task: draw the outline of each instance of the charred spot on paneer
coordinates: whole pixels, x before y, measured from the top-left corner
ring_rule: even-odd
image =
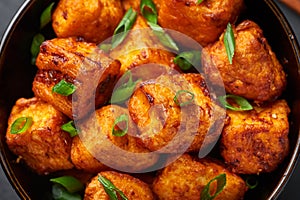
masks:
[[[74,168],[70,158],[71,142],[71,138],[69,134],[61,130],[61,126],[69,120],[64,114],[57,110],[51,105],[35,97],[30,99],[23,99],[25,98],[18,99],[12,109],[8,122],[8,127],[6,135],[6,141],[10,150],[22,160],[33,170],[37,173],[42,175],[61,170]],[[22,122],[23,118],[28,119]],[[26,121],[30,119],[30,122]],[[31,124],[26,124],[27,122]]]

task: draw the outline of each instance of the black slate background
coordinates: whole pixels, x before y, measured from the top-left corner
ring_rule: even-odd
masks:
[[[0,0],[0,36],[2,36],[8,24],[19,7],[23,1],[21,0]],[[278,200],[300,200],[300,163],[299,160],[293,174],[285,188],[281,194]],[[0,165],[0,200],[18,200],[20,199],[17,195],[14,190],[10,185]],[[295,12],[281,3],[278,3],[278,0],[274,0],[279,6],[289,21],[297,37],[298,41],[300,41],[300,15]]]

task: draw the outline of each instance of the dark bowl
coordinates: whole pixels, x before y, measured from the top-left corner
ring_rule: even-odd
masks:
[[[33,36],[39,31],[39,16],[46,6],[49,5],[50,1],[40,0],[27,0],[23,4],[8,27],[2,39],[0,49],[1,53],[0,62],[0,126],[1,140],[0,144],[1,156],[1,164],[10,182],[21,199],[51,199],[51,186],[49,182],[49,177],[36,175],[22,165],[16,163],[16,156],[11,153],[8,148],[5,141],[5,134],[7,126],[7,120],[11,109],[17,99],[21,97],[29,98],[33,96],[31,88],[36,69],[31,63],[30,47]],[[284,187],[292,173],[295,166],[299,152],[300,140],[299,130],[300,122],[300,65],[299,46],[287,20],[272,0],[263,0],[257,1],[249,0],[245,0],[246,6],[246,12],[242,14],[241,19],[248,18],[258,23],[264,31],[265,35],[287,74],[288,82],[287,89],[283,95],[287,100],[291,109],[290,120],[290,131],[289,135],[290,143],[290,153],[276,171],[268,174],[263,174],[259,176],[259,184],[256,189],[247,192],[245,199],[276,199]],[[45,31],[48,38],[54,37],[50,24]]]

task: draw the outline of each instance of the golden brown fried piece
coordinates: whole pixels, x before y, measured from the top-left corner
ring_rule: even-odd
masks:
[[[85,122],[82,125],[79,129],[81,130],[81,140],[91,154],[102,163],[112,168],[123,171],[134,172],[140,171],[152,166],[158,161],[158,155],[151,152],[138,144],[135,137],[138,135],[138,131],[135,125],[130,118],[127,109],[121,107],[116,105],[108,105],[96,110],[95,115],[93,115]],[[112,129],[121,131],[123,130],[125,134],[123,136],[114,134]],[[122,120],[122,116],[127,116],[127,120]]]
[[[122,0],[122,4],[125,10],[129,10],[127,9],[132,8],[137,11],[140,11],[140,4],[141,0]],[[159,4],[160,0],[153,0],[153,1],[156,6],[156,8],[159,8]]]
[[[154,197],[152,192],[148,185],[140,180],[129,175],[112,171],[106,171],[104,172],[100,172],[97,176],[92,179],[85,189],[84,200],[108,200],[110,199],[108,195],[106,193],[103,186],[98,180],[98,176],[102,176],[107,179],[127,197],[128,199],[133,200],[154,200]]]
[[[89,111],[106,103],[109,99],[114,85],[119,74],[120,63],[110,58],[99,49],[95,44],[79,41],[74,38],[60,39],[56,38],[51,40],[46,41],[41,45],[39,54],[36,61],[36,64],[39,69],[33,83],[33,91],[36,96],[54,105],[59,110],[72,119],[74,114],[79,118],[81,117],[76,115],[86,115]],[[63,79],[69,83],[74,84],[77,88],[75,98],[73,95],[67,96],[52,92],[53,87]],[[95,102],[91,100],[95,98]],[[73,114],[72,111],[72,104],[73,106]]]
[[[213,103],[204,79],[200,74],[178,74],[176,75],[163,75],[154,80],[142,82],[135,91],[129,100],[128,104],[128,108],[133,121],[137,124],[140,131],[139,140],[144,146],[152,151],[159,151],[165,153],[181,153],[186,151],[199,151],[206,137],[205,145],[209,144],[217,139],[221,132],[223,120],[226,112]],[[208,133],[213,124],[219,124],[218,128],[212,131],[208,137]],[[181,103],[185,103],[191,101],[186,105],[181,107]],[[176,102],[175,97],[180,102]],[[213,137],[215,132],[217,136]],[[223,119],[222,117],[223,110]]]
[[[16,103],[12,109],[8,122],[8,127],[6,135],[6,141],[10,150],[20,158],[34,171],[39,174],[47,174],[55,171],[74,168],[70,158],[71,142],[71,138],[69,134],[61,130],[62,125],[68,121],[67,117],[57,110],[51,105],[35,97],[30,99],[26,99],[22,98],[16,101]],[[17,134],[11,134],[12,125],[20,117],[32,117],[32,124],[25,132]]]
[[[216,41],[219,36],[223,31],[228,23],[229,22],[234,23],[243,7],[243,0],[206,0],[201,3],[197,6],[194,0],[163,0],[159,2],[160,6],[158,10],[158,21],[160,25],[164,28],[175,30],[187,35],[195,40],[203,46]]]
[[[219,72],[223,79],[224,85],[227,92],[245,97],[259,102],[264,101],[273,100],[280,96],[286,85],[286,76],[283,69],[263,34],[263,32],[257,24],[251,21],[247,20],[244,21],[235,28],[233,26],[236,46],[232,64],[230,64],[226,53],[226,51],[223,40],[224,34],[220,37],[219,41],[204,48],[202,54],[203,55],[202,59],[204,63],[204,69],[213,83],[218,84],[215,78],[219,76]],[[215,67],[219,71],[215,71],[211,66]]]
[[[202,191],[209,181],[221,174],[226,174],[226,184],[222,192],[217,196],[216,196],[215,200],[238,200],[242,199],[247,189],[245,182],[238,176],[225,169],[222,165],[207,159],[201,159],[201,160],[194,158],[188,154],[184,154],[178,159],[174,162],[166,167],[160,172],[156,178],[153,183],[153,190],[160,200],[179,200],[183,199],[190,200],[199,200]],[[212,188],[216,188],[216,185],[211,185],[211,191],[215,191]]]
[[[53,14],[52,18],[53,20],[52,25],[55,32],[57,36],[63,38],[76,36],[77,37],[82,37],[89,42],[99,43],[108,38],[112,36],[115,29],[123,16],[123,10],[122,5],[120,0],[60,0]]]
[[[264,172],[270,172],[276,169],[278,166],[288,154],[289,145],[288,134],[289,130],[288,115],[290,110],[287,104],[284,100],[278,100],[273,103],[264,107],[254,107],[254,110],[243,112],[236,112],[228,110],[228,114],[231,119],[229,124],[223,130],[221,142],[221,153],[226,163],[233,172],[244,174],[258,174]]]
[[[71,149],[71,158],[72,162],[77,169],[93,173],[97,173],[101,171],[108,170],[109,168],[100,162],[95,158],[91,155],[91,154],[86,148],[82,142],[79,136],[77,136],[73,138]]]

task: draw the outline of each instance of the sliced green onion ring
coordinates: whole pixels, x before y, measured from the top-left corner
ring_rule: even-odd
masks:
[[[230,23],[228,23],[227,26],[224,36],[224,43],[228,59],[230,64],[232,64],[232,62],[235,50],[235,40],[233,31],[232,27]]]
[[[23,133],[29,129],[27,128],[30,128],[32,124],[33,118],[31,117],[21,117],[17,119],[13,122],[13,123],[11,127],[10,133],[13,134],[18,134]]]
[[[201,57],[201,52],[199,51],[187,51],[179,54],[173,59],[174,63],[178,65],[182,70],[187,70],[191,68],[192,66],[196,66],[201,63],[200,55]]]
[[[104,177],[100,175],[98,177],[98,181],[103,185],[104,189],[108,196],[109,196],[110,200],[116,200],[120,199],[117,197],[120,196],[122,200],[128,200],[128,199],[123,192],[116,187],[111,181]]]
[[[63,176],[59,177],[50,179],[51,182],[59,184],[65,188],[68,192],[73,193],[81,191],[84,189],[84,185],[76,178],[72,176]]]
[[[75,127],[74,121],[72,121],[74,120],[70,121],[67,123],[62,125],[61,128],[62,130],[67,132],[69,133],[71,137],[73,137],[77,135],[78,135],[78,131]]]
[[[82,200],[81,196],[79,194],[75,193],[71,193],[67,191],[64,187],[58,184],[53,184],[52,189],[52,196],[54,200]]]
[[[189,91],[185,90],[178,90],[176,93],[176,94],[173,99],[176,104],[181,107],[184,106],[188,105],[189,104],[194,100],[195,94]],[[185,101],[183,102],[179,99],[182,99],[183,94],[184,95],[188,95],[188,99]]]
[[[246,181],[245,181],[247,186],[249,189],[253,189],[257,187],[259,183],[257,179],[257,178],[250,176],[249,175],[246,179]]]
[[[196,4],[198,5],[202,3],[204,1],[202,0],[197,0],[197,3]]]
[[[50,4],[42,13],[40,17],[40,29],[44,28],[51,20],[52,12],[53,7],[55,3],[54,2]]]
[[[115,119],[112,129],[112,134],[115,136],[121,137],[127,134],[129,125],[129,118],[127,114],[123,114],[119,116]],[[125,129],[121,130],[118,129],[117,126],[120,122],[121,123],[124,122],[126,123],[126,125]]]
[[[76,91],[76,86],[74,84],[66,82],[63,78],[59,83],[58,83],[52,88],[52,92],[55,92],[56,93],[64,96],[68,96],[72,94]]]
[[[226,184],[226,174],[220,174],[208,182],[208,183],[204,188],[201,193],[201,200],[212,200],[218,195],[222,192]],[[217,188],[215,193],[211,196],[210,193],[210,186],[213,181],[217,181]]]
[[[245,98],[238,96],[230,94],[226,94],[228,95],[220,96],[219,99],[220,103],[226,108],[235,111],[243,111],[252,110],[253,108],[252,106]],[[228,98],[232,99],[240,106],[238,107],[232,106],[227,100]]]
[[[129,31],[132,27],[136,20],[137,16],[137,12],[130,8],[125,14],[121,21],[117,27],[114,32],[114,34],[112,38],[112,48],[114,48],[119,45],[119,44],[123,42],[123,41],[126,37]]]
[[[39,33],[37,34],[33,37],[33,38],[30,50],[32,58],[31,63],[33,65],[35,65],[36,57],[38,56],[40,49],[41,44],[45,41],[45,37],[41,34]]]
[[[140,6],[140,10],[141,14],[145,17],[147,21],[153,23],[153,24],[157,24],[157,12],[156,7],[153,1],[151,0],[141,0]]]

